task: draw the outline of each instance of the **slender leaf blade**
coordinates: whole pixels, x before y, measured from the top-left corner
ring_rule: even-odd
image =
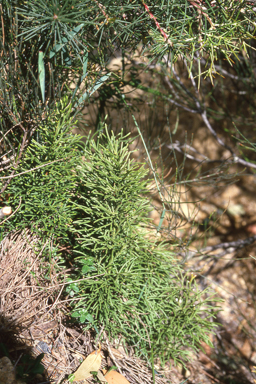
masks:
[[[75,106],[75,107],[79,106],[88,98],[98,89],[99,89],[102,84],[110,77],[111,73],[110,71],[109,73],[108,73],[97,80],[94,86],[83,94],[79,99]]]
[[[39,51],[38,62],[38,66],[39,80],[42,97],[43,102],[45,102],[45,74],[44,57],[44,53],[41,51]]]

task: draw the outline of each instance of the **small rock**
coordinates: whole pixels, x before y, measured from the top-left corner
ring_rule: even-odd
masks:
[[[12,363],[8,357],[4,357],[0,359],[0,384],[26,384],[18,380],[16,380],[15,371],[15,369]]]

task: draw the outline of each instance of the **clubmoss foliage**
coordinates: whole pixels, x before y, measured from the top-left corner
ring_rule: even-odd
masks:
[[[156,242],[155,233],[148,230],[150,204],[147,194],[148,172],[143,164],[139,164],[132,160],[129,148],[130,139],[120,134],[115,137],[106,127],[95,137],[88,138],[86,143],[82,143],[80,136],[71,134],[72,120],[70,116],[71,109],[62,101],[57,105],[55,114],[47,116],[39,127],[4,194],[6,204],[19,207],[13,218],[1,224],[1,233],[28,228],[42,239],[51,241],[55,249],[61,244],[68,244],[72,250],[72,272],[68,277],[66,293],[71,301],[70,310],[71,316],[87,328],[94,328],[97,334],[103,328],[110,338],[120,338],[126,343],[135,347],[138,354],[146,356],[161,357],[162,361],[172,358],[177,362],[185,362],[192,350],[197,351],[202,340],[211,345],[209,335],[217,325],[212,320],[217,312],[213,305],[214,300],[198,289],[193,275],[184,275],[179,261],[175,256],[175,248],[171,250]]]
[[[191,350],[197,351],[202,340],[210,344],[209,334],[216,325],[211,320],[214,314],[210,301],[203,299],[204,295],[196,286],[193,275],[182,277],[181,268],[175,254],[161,245],[157,245],[153,233],[149,234],[146,229],[150,207],[146,194],[146,180],[147,172],[143,166],[130,159],[130,155],[127,139],[121,136],[109,135],[107,130],[95,140],[89,140],[83,156],[87,159],[76,169],[79,179],[78,198],[75,204],[81,215],[74,223],[72,229],[77,235],[75,272],[66,291],[75,299],[71,305],[73,309],[72,316],[98,331],[102,326],[112,338],[123,337],[130,345],[134,345],[139,353],[146,355],[153,351],[154,356],[160,356],[163,361],[171,357],[177,362],[185,361]],[[81,279],[81,282],[71,283],[75,280]]]
[[[75,190],[77,183],[77,178],[74,170],[80,157],[81,138],[76,135],[72,135],[71,130],[72,125],[70,115],[70,108],[65,108],[62,100],[56,107],[54,113],[48,115],[41,123],[34,134],[30,144],[26,149],[25,153],[15,170],[15,177],[10,177],[10,182],[6,190],[2,195],[3,203],[17,209],[17,211],[14,216],[0,227],[4,232],[8,232],[12,230],[21,230],[26,228],[30,229],[44,239],[55,238],[66,239],[69,235],[70,231],[69,227],[76,212],[75,211],[73,200]],[[0,182],[0,190],[6,181],[5,176],[6,172],[3,169],[0,174],[3,178]]]
[[[45,242],[50,239],[55,249],[61,244],[70,245],[73,269],[65,293],[71,300],[71,315],[85,326],[98,332],[103,328],[111,338],[121,338],[134,347],[139,355],[161,357],[163,361],[171,357],[177,362],[187,360],[189,351],[197,350],[202,340],[210,344],[209,334],[216,325],[211,319],[216,312],[211,299],[197,288],[193,274],[184,276],[174,250],[156,243],[153,232],[147,231],[149,204],[147,196],[147,172],[144,166],[130,160],[129,140],[121,135],[116,137],[105,129],[94,138],[90,138],[83,145],[80,137],[71,133],[74,115],[84,108],[84,102],[98,90],[103,113],[105,100],[112,99],[116,88],[120,104],[123,99],[124,76],[108,74],[105,66],[114,53],[134,52],[142,44],[143,51],[149,53],[152,61],[165,56],[174,62],[180,55],[192,63],[196,53],[208,55],[210,64],[222,53],[229,61],[231,55],[241,51],[254,31],[252,3],[224,2],[213,7],[209,2],[204,13],[191,3],[175,1],[172,8],[160,1],[148,5],[139,1],[123,3],[121,8],[112,0],[102,5],[96,1],[14,1],[4,0],[2,4],[0,30],[3,37],[0,42],[0,100],[1,112],[0,183],[1,205],[11,206],[15,213],[11,218],[0,223],[0,239],[11,231],[29,229]]]

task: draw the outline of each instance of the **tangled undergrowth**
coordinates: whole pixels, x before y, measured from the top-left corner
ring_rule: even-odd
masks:
[[[178,259],[174,256],[175,250],[168,249],[150,235],[146,228],[150,206],[146,193],[146,178],[147,172],[143,166],[130,159],[129,140],[120,134],[116,137],[105,128],[95,139],[88,139],[83,149],[77,137],[67,131],[67,119],[62,119],[56,129],[39,130],[38,141],[34,139],[17,171],[21,176],[16,178],[6,190],[6,195],[13,206],[18,205],[20,196],[24,196],[20,205],[20,209],[13,221],[4,223],[3,231],[8,234],[19,223],[22,228],[27,227],[40,238],[53,242],[55,250],[51,255],[43,253],[45,259],[54,257],[58,266],[56,272],[60,271],[64,264],[70,263],[72,269],[68,276],[67,285],[63,292],[67,292],[72,314],[87,329],[94,328],[97,334],[102,328],[111,340],[118,339],[127,345],[134,346],[139,356],[150,359],[152,364],[155,358],[160,358],[163,364],[172,357],[175,363],[183,363],[188,360],[191,351],[198,351],[201,341],[211,345],[209,335],[217,325],[211,320],[217,313],[213,297],[209,297],[198,288],[193,275],[182,273],[182,267]],[[72,246],[70,257],[58,259],[57,249],[59,245]],[[37,167],[39,159],[41,166]],[[69,146],[64,145],[69,141]],[[48,268],[49,278],[51,273]]]

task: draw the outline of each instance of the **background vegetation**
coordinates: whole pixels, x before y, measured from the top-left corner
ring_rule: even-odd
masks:
[[[58,269],[71,264],[67,289],[72,317],[99,333],[102,326],[112,338],[120,336],[131,345],[135,345],[139,354],[184,363],[188,356],[187,348],[198,350],[202,341],[212,345],[209,334],[216,326],[210,318],[217,315],[213,297],[207,295],[206,283],[199,280],[200,289],[191,268],[201,270],[201,265],[191,266],[190,259],[212,261],[204,276],[216,265],[216,256],[210,258],[212,252],[219,249],[225,257],[229,248],[240,249],[254,241],[254,236],[207,245],[209,234],[215,231],[226,210],[218,206],[202,219],[197,214],[200,209],[196,204],[186,213],[184,206],[187,196],[197,203],[209,192],[234,181],[236,175],[244,169],[252,176],[255,168],[255,102],[253,97],[255,90],[255,5],[253,1],[231,2],[155,2],[150,4],[140,1],[126,2],[68,1],[4,1],[1,7],[1,54],[0,103],[1,107],[0,190],[1,205],[10,205],[16,213],[1,223],[1,241],[12,231],[28,229],[43,241],[48,240],[55,244]],[[208,154],[192,141],[199,120],[219,147]],[[136,162],[136,152],[131,156],[131,148],[136,146],[140,149]],[[157,219],[151,221],[152,211],[156,213]],[[74,134],[76,128],[84,137]],[[186,129],[180,129],[186,119]],[[124,133],[118,134],[123,126]]]

